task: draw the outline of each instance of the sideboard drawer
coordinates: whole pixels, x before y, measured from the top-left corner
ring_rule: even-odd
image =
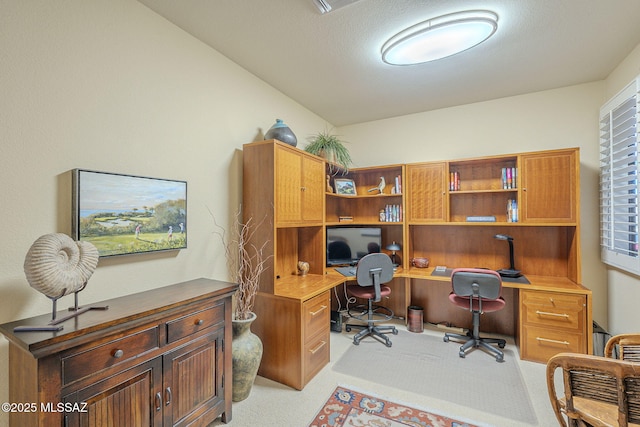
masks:
[[[328,291],[327,291],[303,303],[303,309],[304,341],[307,342],[312,337],[322,331],[328,331],[330,324],[330,296]]]
[[[139,356],[148,351],[158,348],[159,342],[159,335],[158,326],[140,331],[95,347],[90,348],[62,359],[62,371],[63,383],[67,384],[110,367]]]
[[[170,343],[194,334],[199,331],[216,325],[224,320],[224,304],[219,304],[170,321],[166,323],[167,329],[167,342]]]
[[[525,291],[523,294],[522,303],[525,314],[525,322],[531,324],[549,326],[581,331],[584,329],[586,303],[586,299],[584,295],[580,295],[556,293]]]

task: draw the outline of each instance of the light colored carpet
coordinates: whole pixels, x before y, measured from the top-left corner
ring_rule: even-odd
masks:
[[[248,427],[299,427],[308,426],[325,402],[329,394],[340,384],[345,384],[383,396],[391,400],[419,407],[424,407],[454,417],[470,419],[497,427],[550,427],[559,425],[549,403],[546,385],[546,365],[538,363],[516,360],[533,404],[538,423],[527,423],[508,418],[501,414],[457,404],[443,399],[420,395],[409,390],[382,385],[367,378],[358,378],[337,372],[332,368],[345,353],[355,347],[352,343],[353,332],[331,333],[331,361],[306,386],[301,392],[262,377],[257,377],[256,381],[249,397],[241,402],[233,403],[232,421],[225,425],[218,419],[211,425],[215,426]],[[441,339],[443,334],[441,330],[426,328],[424,333]],[[407,331],[403,323],[397,320],[396,325],[402,331]],[[457,346],[452,343],[442,345],[451,345],[453,353],[457,358]],[[507,348],[515,349],[513,340],[507,340]],[[393,335],[394,346],[399,337]],[[362,343],[359,348],[366,349]],[[403,363],[397,359],[396,364]],[[377,344],[385,349],[383,344]],[[486,394],[492,393],[487,389]],[[490,361],[490,357],[484,356]]]
[[[333,366],[334,371],[347,375],[367,379],[383,385],[406,390],[425,396],[446,400],[464,406],[483,410],[534,425],[537,421],[525,384],[517,364],[518,355],[508,347],[504,349],[505,361],[501,363],[496,362],[495,358],[479,349],[473,351],[464,358],[458,357],[458,351],[461,344],[453,341],[445,343],[441,337],[409,332],[400,330],[398,336],[390,335],[393,345],[389,348],[370,337],[366,338],[358,345],[353,345]]]

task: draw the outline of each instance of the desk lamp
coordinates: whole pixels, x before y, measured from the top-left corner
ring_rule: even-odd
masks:
[[[496,271],[503,277],[507,277],[516,278],[521,276],[521,272],[515,269],[514,262],[514,254],[513,241],[513,237],[507,235],[501,234],[497,234],[493,237],[499,240],[504,240],[508,241],[509,245],[510,265],[510,269],[501,269]]]
[[[394,241],[393,242],[393,243],[389,245],[386,246],[386,249],[392,251],[391,258],[394,267],[399,265],[396,262],[396,251],[397,251],[401,250],[401,246]]]

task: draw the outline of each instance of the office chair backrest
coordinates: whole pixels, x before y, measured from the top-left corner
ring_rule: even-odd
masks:
[[[356,273],[356,277],[357,281],[360,286],[374,286],[375,290],[375,302],[380,301],[380,285],[388,282],[393,279],[393,264],[390,257],[383,253],[374,253],[364,256],[358,263]]]
[[[492,270],[469,268],[454,269],[451,276],[453,292],[457,295],[463,297],[474,297],[488,299],[498,299],[501,295],[502,281],[500,275],[496,272]]]

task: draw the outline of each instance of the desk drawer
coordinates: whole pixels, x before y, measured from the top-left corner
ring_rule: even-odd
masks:
[[[329,341],[330,337],[328,329],[326,333],[322,333],[312,338],[309,342],[304,345],[304,372],[305,384],[309,381],[329,362],[330,356],[330,348]]]
[[[224,321],[224,304],[218,304],[218,305],[204,309],[170,321],[166,323],[167,331],[167,343],[171,343],[194,334],[199,331],[210,327]]]
[[[148,351],[158,348],[159,340],[159,334],[158,327],[153,327],[106,343],[69,356],[62,359],[62,369],[63,383],[67,384],[110,367],[139,356]]]
[[[522,359],[546,363],[550,357],[558,353],[563,352],[584,353],[586,349],[584,333],[576,332],[574,333],[559,329],[549,329],[542,327],[524,326],[523,345],[521,349],[521,355]]]
[[[315,335],[321,332],[329,332],[330,322],[330,293],[327,291],[303,303],[303,308],[304,342],[306,342]]]
[[[528,324],[561,328],[572,331],[584,332],[585,320],[586,298],[584,295],[528,291],[521,291],[522,303],[522,308],[524,311],[524,322]]]

